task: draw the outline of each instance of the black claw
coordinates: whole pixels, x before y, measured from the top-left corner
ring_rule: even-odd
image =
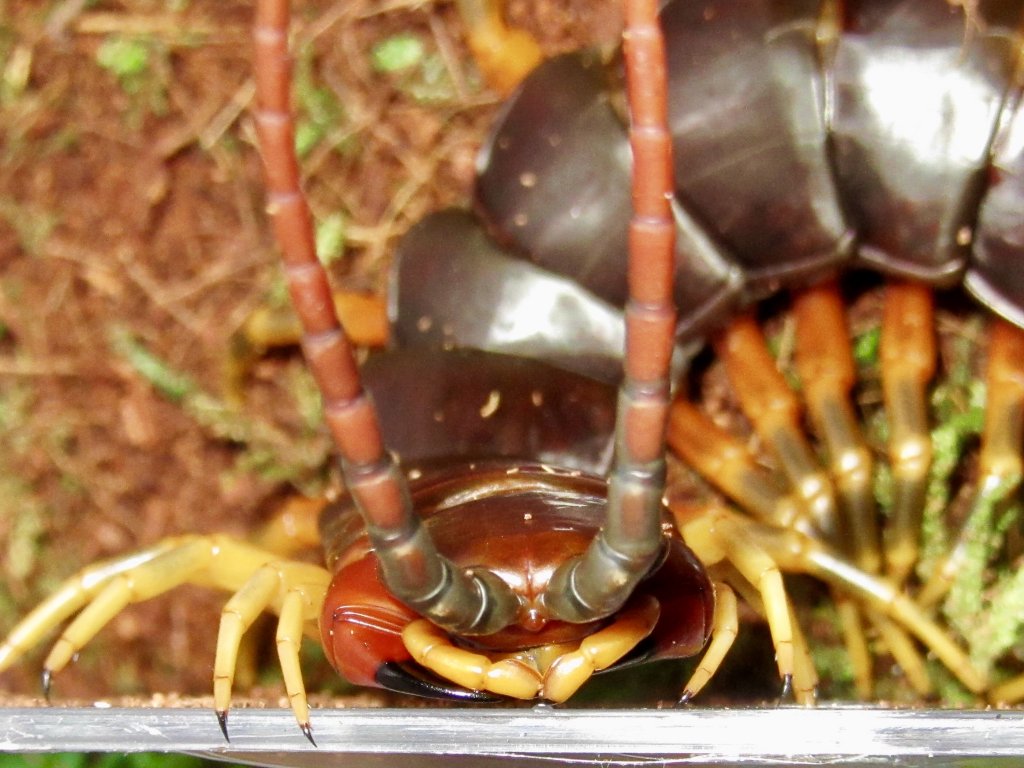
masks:
[[[44,668],[41,673],[40,680],[42,692],[47,703],[50,703],[50,697],[52,681],[52,672],[49,668]]]
[[[299,725],[300,729],[305,736],[314,747],[318,747],[313,737],[310,723],[306,722]]]
[[[375,675],[376,682],[387,690],[429,698],[477,702],[497,702],[502,700],[501,696],[484,691],[471,691],[439,678],[414,663],[387,661],[379,666]]]
[[[694,695],[692,691],[688,690],[684,690],[677,701],[676,706],[682,706],[687,705],[692,699]]]
[[[224,737],[227,742],[230,742],[227,726],[228,712],[227,710],[221,711],[217,709],[216,714],[220,728]]]
[[[783,684],[779,699],[779,704],[793,703],[794,699],[792,684],[792,674],[787,674],[783,676]]]

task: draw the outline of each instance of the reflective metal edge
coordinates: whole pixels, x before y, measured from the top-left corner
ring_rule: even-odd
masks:
[[[318,747],[311,746],[297,728],[290,711],[277,709],[237,709],[230,714],[231,743],[225,743],[212,712],[204,709],[154,708],[0,708],[0,752],[98,751],[103,752],[194,752],[218,759],[272,766],[382,766],[403,764],[416,755],[416,765],[526,766],[572,764],[629,765],[709,764],[724,765],[816,765],[979,766],[1024,764],[1024,711],[892,710],[859,707],[657,710],[568,710],[543,707],[530,710],[440,709],[315,709],[312,722]]]

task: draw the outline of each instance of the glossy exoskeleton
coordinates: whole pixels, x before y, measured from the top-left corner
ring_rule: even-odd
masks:
[[[313,247],[311,215],[300,189],[289,106],[286,2],[262,1],[256,27],[259,128],[272,215],[304,336],[303,349],[323,394],[326,421],[339,448],[348,494],[320,519],[329,572],[223,537],[184,537],[85,571],[16,627],[0,648],[0,667],[9,664],[54,625],[87,605],[62,635],[43,666],[54,673],[121,607],[190,580],[236,592],[224,609],[214,673],[215,702],[224,732],[239,639],[257,613],[279,612],[278,647],[291,704],[305,733],[311,734],[298,656],[300,635],[318,633],[333,664],[355,682],[428,695],[462,698],[568,698],[592,672],[633,661],[693,655],[709,645],[682,698],[690,698],[714,672],[737,628],[730,578],[767,615],[782,676],[804,702],[813,699],[815,675],[782,585],[779,567],[815,573],[922,641],[975,693],[988,685],[963,652],[859,547],[839,554],[846,517],[837,515],[816,474],[793,509],[781,502],[753,520],[719,507],[668,510],[663,504],[665,432],[670,410],[670,373],[708,333],[726,350],[736,338],[717,328],[732,311],[780,286],[811,284],[856,256],[904,276],[953,279],[966,268],[970,287],[1001,312],[1012,264],[996,244],[1013,241],[1011,226],[990,225],[977,259],[966,263],[977,214],[986,233],[981,179],[1011,88],[1017,10],[979,2],[966,35],[965,13],[938,0],[902,3],[718,2],[697,5],[678,0],[662,10],[670,76],[666,87],[652,2],[627,1],[627,62],[632,133],[614,107],[615,72],[585,53],[540,64],[509,102],[482,154],[476,201],[482,220],[463,212],[438,213],[417,226],[400,246],[389,296],[398,343],[427,348],[373,361],[361,379]],[[872,61],[931,59],[971,80],[980,101],[960,100],[970,131],[938,109],[932,140],[895,170],[887,142],[909,144],[877,127],[891,124],[854,86],[873,77]],[[720,461],[723,481],[743,473],[711,448],[688,456],[680,434],[709,432],[674,403],[667,436],[686,461]],[[889,217],[913,208],[913,232],[890,226]],[[960,80],[937,86],[940,107],[949,104]],[[668,134],[676,138],[674,184]],[[1001,184],[993,183],[985,201],[998,201]],[[625,377],[617,373],[625,338]],[[705,571],[724,559],[731,569]]]
[[[682,401],[674,404],[668,439],[676,453],[761,521],[797,527],[867,573],[883,573],[899,587],[914,569],[931,456],[926,387],[936,368],[930,287],[959,285],[1004,321],[994,321],[986,376],[989,398],[974,508],[985,507],[987,487],[1012,496],[1020,474],[1022,336],[1021,220],[1020,49],[1024,5],[1018,2],[725,0],[705,3],[669,2],[661,10],[669,66],[668,109],[674,148],[677,334],[681,367],[708,337],[723,359],[742,407],[793,490],[779,493],[702,414]],[[540,358],[596,378],[607,378],[619,348],[614,308],[623,304],[631,158],[616,97],[618,69],[591,51],[546,60],[529,75],[506,105],[480,156],[473,214],[438,213],[416,226],[399,246],[389,298],[397,343],[407,347],[471,347]],[[853,267],[880,271],[890,279],[883,322],[882,377],[892,436],[888,448],[894,499],[883,531],[875,508],[871,451],[859,433],[850,396],[855,373],[834,276]],[[830,458],[830,473],[820,471],[802,435],[803,406],[780,378],[746,307],[783,287],[795,291],[797,361],[810,417]],[[966,525],[959,545],[926,586],[919,599],[932,605],[962,563]],[[904,644],[869,613],[869,618],[892,647]],[[1006,685],[992,695],[999,701],[1020,696]],[[868,696],[869,673],[863,672],[858,687]],[[861,595],[846,584],[835,596]],[[903,653],[901,665],[920,664]]]
[[[1022,167],[1016,70],[1022,6],[1013,2],[978,2],[974,17],[945,1],[781,2],[738,0],[701,3],[668,2],[661,13],[669,64],[669,119],[674,141],[678,264],[675,297],[681,314],[676,337],[682,342],[704,337],[737,307],[784,286],[809,284],[847,264],[868,265],[890,275],[945,286],[961,281],[986,307],[1022,326],[1024,286],[1017,265],[1021,223],[1015,214]],[[473,346],[547,357],[546,345],[557,351],[582,347],[584,361],[595,355],[619,356],[620,340],[593,296],[619,307],[624,301],[630,165],[625,129],[609,91],[614,75],[594,52],[559,56],[540,65],[507,103],[480,156],[474,219],[444,213],[428,219],[401,244],[390,300],[399,345]],[[567,332],[538,311],[563,305],[570,321]],[[508,266],[504,258],[524,258],[545,270]],[[499,320],[518,316],[517,307],[535,308],[519,325]],[[468,281],[466,291],[447,291],[453,277]],[[491,232],[495,242],[483,244],[481,232]],[[571,283],[556,282],[549,274],[565,275]],[[499,322],[471,322],[478,315]]]

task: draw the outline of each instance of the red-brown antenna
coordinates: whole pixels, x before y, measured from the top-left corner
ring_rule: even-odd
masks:
[[[288,52],[289,3],[285,0],[259,0],[254,28],[257,106],[255,116],[262,153],[268,202],[291,296],[303,327],[302,348],[321,393],[326,420],[339,451],[345,484],[361,513],[389,589],[399,599],[441,627],[460,633],[486,634],[505,627],[516,617],[519,601],[505,583],[487,571],[463,571],[438,553],[412,506],[404,477],[384,446],[375,407],[361,383],[352,348],[336,314],[326,273],[316,256],[311,212],[300,185],[298,165],[294,150],[294,128],[290,100],[291,61]]]
[[[620,389],[616,425],[615,460],[609,482],[609,500],[605,525],[584,554],[559,568],[545,595],[545,603],[556,617],[571,621],[585,621],[610,614],[619,608],[658,558],[663,545],[661,509],[665,485],[665,429],[670,397],[670,370],[676,319],[673,295],[675,228],[671,207],[674,187],[671,138],[668,128],[665,44],[657,16],[657,0],[625,0],[624,48],[630,118],[630,140],[633,156],[632,190],[633,214],[630,224],[625,376]]]

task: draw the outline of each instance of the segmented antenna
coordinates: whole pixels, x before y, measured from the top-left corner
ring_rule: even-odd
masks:
[[[630,140],[633,156],[632,190],[633,210],[629,234],[629,298],[626,308],[627,335],[624,379],[620,389],[616,425],[615,461],[609,483],[609,499],[605,526],[581,557],[566,563],[555,573],[544,601],[555,616],[570,621],[588,621],[617,611],[662,552],[661,509],[665,486],[665,434],[670,395],[670,369],[676,320],[673,293],[675,226],[670,207],[674,189],[671,136],[668,129],[665,42],[657,19],[657,0],[625,0],[624,48],[630,118]]]
[[[289,3],[285,0],[258,0],[254,34],[256,70],[256,120],[263,161],[269,211],[281,252],[289,290],[304,331],[301,343],[307,362],[322,394],[325,417],[340,454],[344,481],[362,516],[391,593],[440,627],[464,634],[487,634],[507,626],[516,616],[519,601],[507,585],[488,571],[462,571],[440,555],[413,509],[404,477],[383,444],[377,413],[370,397],[362,386],[352,348],[336,314],[326,273],[316,256],[312,216],[300,184],[298,163],[294,149],[294,123],[291,111],[291,62],[288,52]]]

